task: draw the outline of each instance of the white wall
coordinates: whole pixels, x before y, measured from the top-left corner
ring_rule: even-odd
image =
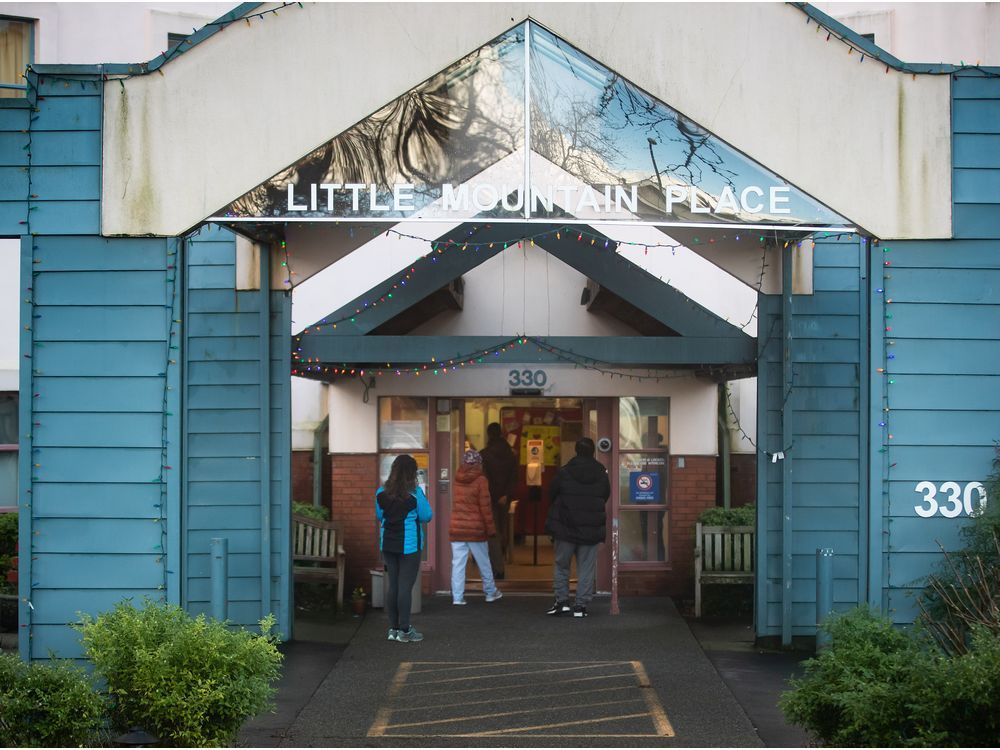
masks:
[[[612,396],[661,396],[670,398],[670,450],[674,454],[717,455],[717,388],[715,384],[677,373],[660,381],[632,381],[570,366],[570,365],[532,365],[532,369],[545,369],[549,382],[544,391],[544,396],[587,397]],[[508,374],[512,366],[496,366],[483,364],[446,375],[386,376],[377,379],[375,388],[369,390],[369,404],[362,403],[363,389],[358,381],[341,381],[329,387],[330,452],[369,453],[377,452],[377,398],[388,396],[418,396],[454,398],[499,395],[506,397],[509,392]],[[634,371],[643,376],[647,371]]]
[[[815,6],[860,34],[874,33],[876,44],[903,61],[929,63],[1000,65],[1000,3],[936,2],[818,2]]]
[[[0,239],[0,391],[18,391],[20,314],[19,274],[20,264],[20,241],[15,239]]]
[[[35,63],[93,64],[98,63],[131,63],[148,61],[167,49],[167,33],[188,34],[236,7],[234,3],[161,2],[157,3],[122,2],[110,3],[77,3],[69,2],[47,3],[0,3],[0,15],[37,19],[35,49]]]
[[[528,15],[879,237],[950,237],[949,77],[886,74],[878,65],[863,65],[807,28],[803,13],[788,4],[588,3],[464,3],[329,3],[293,7],[266,21],[235,24],[164,66],[164,74],[133,78],[105,97],[105,153],[128,155],[105,163],[102,231],[109,234],[175,234],[201,221],[325,141],[524,18]],[[145,201],[148,193],[169,195],[171,200]],[[261,106],[260,91],[267,91],[267,106]]]

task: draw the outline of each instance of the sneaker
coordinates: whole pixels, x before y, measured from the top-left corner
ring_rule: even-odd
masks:
[[[573,607],[573,618],[583,618],[588,616],[586,607],[577,605]]]
[[[456,606],[461,606],[466,605],[467,602],[464,599],[462,600],[453,601],[452,604]]]
[[[549,609],[546,613],[548,615],[555,616],[559,616],[572,613],[573,610],[567,602],[562,602],[556,601]]]
[[[424,636],[411,626],[406,630],[399,630],[397,640],[401,642],[418,642],[423,640]]]
[[[390,641],[399,641],[399,629],[390,628],[388,629],[387,640]]]
[[[484,600],[489,603],[496,601],[502,598],[503,594],[499,589],[492,595],[487,595]]]

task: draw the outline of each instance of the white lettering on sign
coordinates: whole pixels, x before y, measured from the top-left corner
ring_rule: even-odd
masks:
[[[925,480],[915,486],[914,491],[923,495],[922,503],[913,507],[917,515],[923,518],[929,518],[939,514],[947,518],[955,518],[963,513],[968,516],[986,507],[988,501],[985,487],[979,482],[968,482],[963,489],[956,481],[943,482],[939,487],[935,483]],[[945,497],[939,501],[938,491]]]
[[[737,194],[732,186],[724,186],[718,195],[690,186],[673,184],[663,187],[664,214],[673,214],[676,205],[683,205],[693,214],[718,214],[783,215],[790,214],[790,188],[786,186],[771,186],[767,189],[754,185],[746,186]],[[350,195],[352,212],[363,210],[371,213],[388,211],[405,212],[417,210],[413,202],[415,185],[407,183],[397,184],[388,188],[372,183],[313,183],[306,185],[287,184],[286,210],[290,212],[309,211],[334,211],[335,194]],[[536,186],[530,186],[532,205],[540,205],[543,210],[552,212],[555,204],[576,214],[587,212],[612,214],[635,213],[639,210],[638,186],[548,185],[542,190]],[[458,185],[443,183],[440,187],[440,209],[444,212],[492,211],[500,206],[509,211],[521,210],[524,202],[523,186],[497,185],[489,183],[470,183]],[[361,193],[368,193],[362,210]],[[320,191],[325,191],[325,201],[321,200]]]

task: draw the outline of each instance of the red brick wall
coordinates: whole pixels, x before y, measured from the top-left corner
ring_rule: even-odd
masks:
[[[693,592],[694,570],[694,533],[698,515],[705,509],[716,505],[716,472],[717,458],[713,456],[670,456],[669,480],[669,557],[672,569],[665,571],[619,571],[619,595],[624,596],[647,595],[662,595],[687,596]],[[677,468],[678,458],[684,458],[685,468]]]
[[[311,504],[313,495],[313,451],[293,451],[291,462],[291,477],[292,499],[296,501]],[[324,454],[324,463],[321,473],[322,486],[321,491],[322,504],[330,508],[332,475],[331,468],[331,458],[329,454]]]
[[[730,458],[731,492],[731,506],[736,507],[753,503],[756,499],[756,454],[732,454]]]
[[[341,523],[344,530],[344,545],[347,559],[346,586],[348,591],[361,584],[367,591],[370,586],[369,570],[380,563],[376,522],[374,511],[374,495],[378,485],[377,460],[375,454],[331,454],[331,469],[333,508],[332,519]]]

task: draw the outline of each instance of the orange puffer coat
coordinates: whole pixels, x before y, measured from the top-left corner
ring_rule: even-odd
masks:
[[[449,531],[449,541],[486,541],[488,537],[496,533],[491,507],[488,481],[483,474],[480,464],[463,464],[457,471],[454,482],[452,512]]]

